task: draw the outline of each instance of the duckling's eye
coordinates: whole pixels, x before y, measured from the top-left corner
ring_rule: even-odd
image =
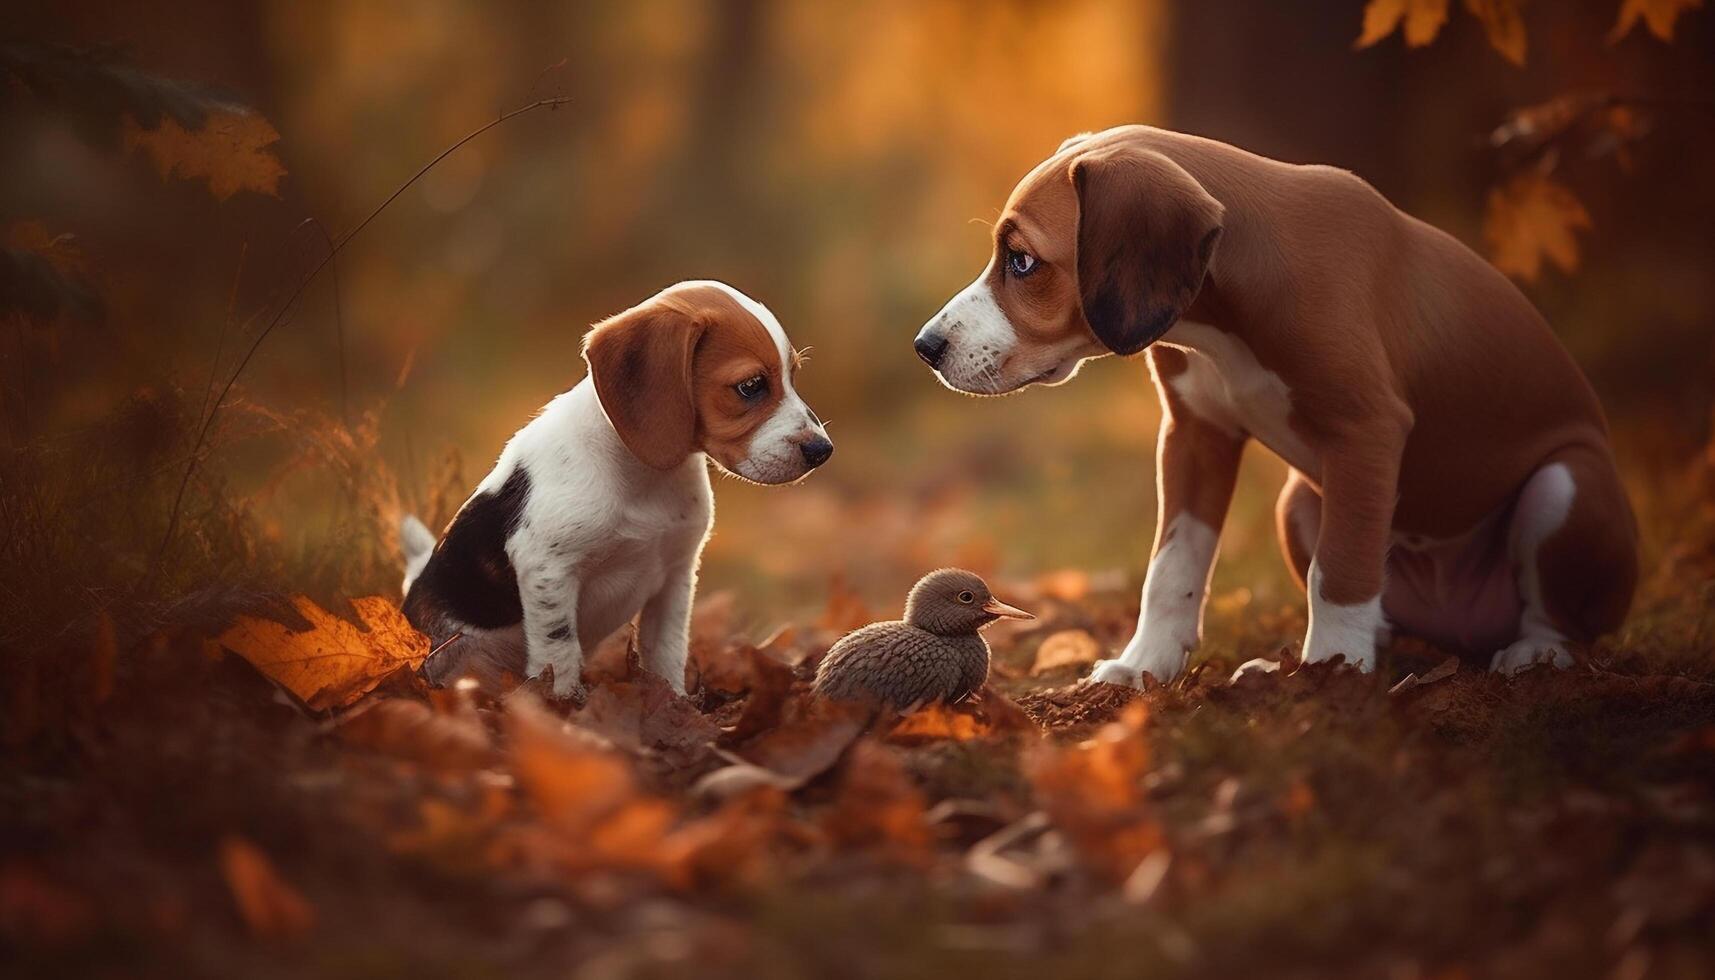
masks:
[[[969,591],[961,591],[957,596],[958,601],[965,604],[969,604],[974,602],[974,594]]]
[[[759,375],[745,380],[734,386],[735,392],[746,401],[755,401],[765,396],[768,390],[767,377]]]

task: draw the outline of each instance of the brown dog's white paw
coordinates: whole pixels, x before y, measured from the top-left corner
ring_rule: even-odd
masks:
[[[1519,640],[1497,652],[1494,656],[1490,668],[1493,672],[1511,676],[1538,666],[1546,665],[1563,669],[1575,666],[1576,660],[1564,642],[1556,639],[1527,637]]]

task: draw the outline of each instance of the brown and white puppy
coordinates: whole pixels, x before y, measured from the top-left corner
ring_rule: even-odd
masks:
[[[1280,542],[1292,572],[1309,594],[1305,660],[1346,659],[1367,671],[1390,626],[1491,657],[1493,669],[1511,672],[1539,662],[1570,664],[1570,648],[1617,628],[1628,610],[1637,576],[1635,523],[1612,458],[1604,416],[1591,387],[1539,313],[1502,274],[1454,238],[1398,210],[1359,177],[1336,168],[1285,164],[1210,140],[1139,125],[1071,138],[1016,186],[994,231],[994,254],[983,274],[922,328],[914,347],[950,388],[983,395],[1066,381],[1087,358],[1146,350],[1165,412],[1158,445],[1158,525],[1136,633],[1118,658],[1099,663],[1092,678],[1117,684],[1178,677],[1200,638],[1205,593],[1243,448],[1254,437],[1292,467],[1276,508]]]
[[[764,306],[718,281],[682,282],[593,327],[584,343],[589,376],[550,403],[508,442],[496,465],[437,540],[416,518],[406,518],[401,534],[406,556],[404,613],[438,645],[458,636],[426,665],[430,677],[440,682],[469,674],[488,681],[507,671],[533,676],[552,666],[556,695],[580,697],[582,654],[636,617],[642,662],[683,693],[690,613],[701,551],[713,527],[713,502],[707,461],[750,482],[777,484],[797,480],[830,457],[833,448],[820,421],[794,390],[793,377],[800,361],[775,317]]]

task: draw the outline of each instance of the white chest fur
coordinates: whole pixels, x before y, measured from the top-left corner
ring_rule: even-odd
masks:
[[[1249,434],[1296,469],[1317,480],[1321,465],[1317,453],[1289,423],[1293,408],[1290,390],[1282,378],[1262,365],[1248,346],[1232,335],[1209,325],[1180,321],[1159,341],[1189,352],[1189,370],[1167,381],[1197,415],[1205,419]]]

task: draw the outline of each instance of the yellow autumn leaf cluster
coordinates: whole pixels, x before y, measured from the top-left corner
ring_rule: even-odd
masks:
[[[144,129],[128,116],[124,121],[123,140],[127,149],[146,155],[164,179],[206,179],[212,195],[223,202],[243,190],[277,197],[279,181],[287,172],[270,148],[282,137],[264,117],[254,112],[236,110],[211,113],[200,128],[188,130],[167,116],[154,129]]]
[[[380,596],[352,600],[352,606],[364,629],[329,613],[304,595],[293,599],[294,608],[312,627],[300,631],[267,619],[243,615],[216,640],[220,645],[236,653],[315,711],[349,706],[397,669],[419,667],[431,651],[428,639],[413,628],[393,602]]]

